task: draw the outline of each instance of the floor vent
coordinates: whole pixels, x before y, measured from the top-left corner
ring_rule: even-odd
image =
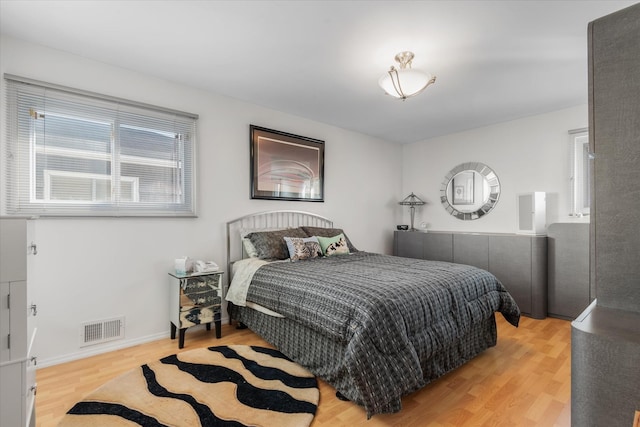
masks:
[[[125,317],[82,323],[80,329],[80,346],[82,347],[106,342],[118,339],[124,338],[125,324]]]

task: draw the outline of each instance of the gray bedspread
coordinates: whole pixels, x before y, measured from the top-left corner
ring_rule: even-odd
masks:
[[[495,343],[495,329],[494,312],[498,311],[514,326],[518,325],[520,314],[518,306],[502,285],[492,274],[477,268],[459,264],[411,259],[363,252],[354,254],[287,263],[275,263],[263,266],[257,271],[249,288],[247,299],[284,315],[287,319],[321,335],[325,344],[309,342],[305,352],[325,352],[326,342],[333,342],[344,351],[339,362],[341,374],[349,376],[349,387],[338,391],[365,408],[368,416],[399,410],[401,397],[422,387],[428,382],[446,372],[432,372],[432,363],[444,350],[462,360],[446,361],[446,366],[455,368],[477,353],[479,344],[465,337],[474,336],[480,325],[493,325],[492,335],[479,351]],[[341,383],[340,379],[333,378],[332,383]]]

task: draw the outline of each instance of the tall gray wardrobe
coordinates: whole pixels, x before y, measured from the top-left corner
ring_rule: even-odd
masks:
[[[588,25],[589,43],[589,113],[590,147],[595,156],[593,164],[591,221],[590,228],[590,281],[597,299],[572,323],[572,400],[571,409],[572,425],[577,427],[600,426],[632,426],[636,412],[640,410],[640,3],[593,21]]]

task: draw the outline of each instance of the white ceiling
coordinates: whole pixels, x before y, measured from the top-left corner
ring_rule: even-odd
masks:
[[[4,34],[115,65],[398,143],[414,142],[441,135],[587,103],[587,22],[637,2],[633,1],[232,1],[137,1],[34,1],[0,0],[0,30]],[[404,102],[385,95],[376,83],[394,62],[395,54],[405,49],[416,53],[412,66],[436,75],[438,80],[423,93]]]

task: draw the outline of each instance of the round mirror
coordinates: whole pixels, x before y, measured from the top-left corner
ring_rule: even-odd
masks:
[[[454,168],[446,175],[441,187],[441,202],[446,210],[453,216],[462,220],[472,220],[480,218],[492,210],[497,202],[500,194],[500,184],[497,176],[493,170],[483,163],[471,162],[459,165]]]

